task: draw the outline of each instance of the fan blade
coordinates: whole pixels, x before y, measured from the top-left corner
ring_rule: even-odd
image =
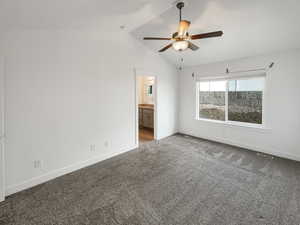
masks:
[[[188,49],[189,48],[194,51],[198,50],[200,48],[198,46],[190,42],[189,43]]]
[[[172,43],[166,46],[160,50],[159,51],[159,52],[163,52],[170,48],[172,45]]]
[[[171,38],[166,38],[152,37],[144,37],[144,40],[171,40]]]
[[[223,34],[223,32],[221,31],[218,31],[214,32],[207,33],[192,35],[190,36],[192,40],[199,39],[209,38],[222,36]]]
[[[181,20],[179,24],[178,32],[178,36],[185,36],[191,23],[189,21],[185,20]]]

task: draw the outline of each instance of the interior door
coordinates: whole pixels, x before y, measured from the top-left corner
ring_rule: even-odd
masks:
[[[0,55],[0,203],[2,200],[3,202],[5,197],[5,193],[4,174],[4,146],[4,136],[5,138],[4,129],[4,84],[4,62],[3,57],[2,59]]]

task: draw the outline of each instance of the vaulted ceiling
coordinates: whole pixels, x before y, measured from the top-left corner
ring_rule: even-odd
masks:
[[[182,53],[176,52],[172,49],[160,54],[176,66],[180,66],[183,58],[185,66],[189,66],[263,54],[290,49],[300,48],[299,38],[300,34],[300,0],[186,0],[187,4],[183,11],[183,18],[191,21],[190,33],[194,34],[219,30],[224,30],[224,36],[220,38],[193,41],[201,48],[196,52],[188,50]],[[157,36],[168,37],[176,31],[178,23],[178,11],[174,4],[174,0],[112,0],[108,1],[98,0],[0,0],[0,31],[7,30],[30,29],[94,29],[103,31],[103,35],[111,35],[109,31],[120,30],[120,26],[125,25],[125,31],[130,33],[139,41],[146,45],[150,50],[157,51],[169,41],[145,41],[141,39],[145,36]]]
[[[176,65],[180,65],[183,57],[185,67],[189,66],[233,59],[258,55],[295,48],[300,48],[300,28],[299,24],[300,18],[300,0],[234,0],[188,0],[188,4],[183,10],[183,18],[192,22],[189,33],[193,34],[209,32],[219,30],[225,31],[223,37],[219,38],[192,41],[201,48],[196,52],[189,50],[179,53],[170,48],[167,52],[159,53]],[[176,31],[178,22],[178,10],[174,7],[169,9],[160,15],[133,31],[133,35],[151,49],[156,51],[169,43],[168,41],[146,41],[142,40],[142,36],[156,36],[169,37]]]
[[[8,30],[21,29],[98,29],[104,32],[117,29],[122,25],[126,25],[128,31],[129,30],[133,29],[154,18],[161,13],[172,6],[172,0],[87,0],[0,0],[0,28]]]

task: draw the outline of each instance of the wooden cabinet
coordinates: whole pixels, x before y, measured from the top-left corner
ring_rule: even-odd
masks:
[[[154,126],[153,119],[153,114],[154,114],[152,109],[143,109],[143,126],[148,128],[152,128],[154,127],[153,124]]]
[[[140,127],[143,123],[143,109],[141,108],[139,108],[139,125]]]
[[[139,107],[139,126],[142,127],[150,128],[154,128],[154,110],[153,108],[145,107]]]

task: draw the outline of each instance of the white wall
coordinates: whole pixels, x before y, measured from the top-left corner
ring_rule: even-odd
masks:
[[[153,89],[153,93],[152,95],[148,95],[148,88],[150,85],[154,85],[155,81],[155,77],[147,76],[142,76],[140,74],[137,74],[141,76],[139,76],[137,77],[138,87],[139,104],[154,104],[154,86]]]
[[[300,99],[300,90],[299,86],[300,82],[300,50],[274,54],[270,55],[210,64],[193,67],[185,68],[180,77],[180,92],[179,131],[186,134],[209,139],[240,146],[293,159],[300,160]],[[267,73],[266,114],[267,130],[262,130],[201,121],[195,120],[196,111],[195,82],[192,78],[193,71],[197,75],[206,77],[222,74],[228,66],[232,70],[243,70],[247,69],[265,67],[272,62],[275,62],[275,66]]]
[[[3,138],[4,132],[4,59],[0,54],[0,202],[4,200],[5,191],[4,176],[4,136]]]
[[[137,85],[138,97],[138,104],[143,104],[143,92],[144,94],[143,89],[143,85],[144,81],[143,80],[143,76],[137,76],[137,83],[138,87]]]
[[[157,54],[149,51],[124,31],[105,34],[93,31],[67,30],[63,31],[55,30],[31,30],[19,32],[8,32],[5,39],[6,75],[7,128],[6,153],[6,192],[9,194],[85,165],[135,147],[135,79],[134,68],[153,72],[158,76],[157,116],[158,122],[157,137],[162,138],[177,132],[177,71]],[[33,168],[33,160],[42,160],[42,169]],[[95,145],[96,151],[90,151],[90,145]],[[109,147],[104,147],[106,141]]]

